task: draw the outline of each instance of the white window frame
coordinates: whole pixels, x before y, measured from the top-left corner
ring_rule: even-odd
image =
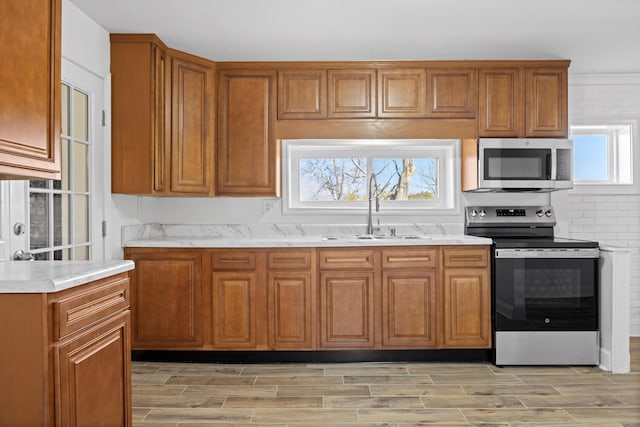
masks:
[[[368,208],[368,201],[352,202],[324,201],[301,201],[299,193],[299,159],[313,157],[365,157],[388,158],[392,157],[439,158],[437,175],[439,198],[434,201],[380,201],[380,210],[376,215],[414,215],[419,212],[437,215],[458,212],[460,187],[459,172],[460,144],[459,140],[430,139],[400,140],[355,140],[351,139],[329,140],[294,139],[282,141],[282,184],[283,214],[317,214],[319,210],[324,214],[332,215],[364,213]]]
[[[609,118],[594,118],[583,119],[570,125],[570,135],[581,134],[586,135],[593,134],[587,129],[610,126],[630,126],[631,130],[631,183],[620,183],[620,162],[627,159],[621,159],[618,143],[618,138],[614,135],[612,130],[604,132],[608,135],[608,140],[612,142],[607,145],[608,165],[608,175],[606,181],[579,181],[574,179],[574,189],[569,191],[576,193],[583,193],[596,194],[600,193],[615,194],[627,194],[640,192],[640,149],[638,135],[638,120],[634,119],[625,119],[617,120]]]

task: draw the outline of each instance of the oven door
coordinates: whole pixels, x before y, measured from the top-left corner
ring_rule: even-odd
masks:
[[[594,331],[598,329],[598,266],[599,250],[594,248],[582,249],[495,249],[494,258],[494,318],[496,331]]]

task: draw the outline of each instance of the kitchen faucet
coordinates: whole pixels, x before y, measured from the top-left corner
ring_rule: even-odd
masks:
[[[369,181],[368,207],[368,214],[367,235],[374,235],[374,229],[372,219],[372,201],[375,196],[375,208],[376,212],[379,212],[380,204],[379,199],[379,195],[378,186],[376,178],[376,174],[372,172]]]

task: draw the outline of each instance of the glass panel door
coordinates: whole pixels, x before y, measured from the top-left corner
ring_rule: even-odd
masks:
[[[86,260],[91,258],[90,201],[91,197],[89,172],[91,148],[90,133],[90,95],[84,91],[67,83],[63,83],[61,89],[62,98],[61,173],[61,180],[32,180],[29,185],[29,250],[36,260]]]

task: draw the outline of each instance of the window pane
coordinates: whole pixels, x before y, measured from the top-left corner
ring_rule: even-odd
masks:
[[[70,142],[68,139],[62,138],[61,143],[61,156],[62,160],[61,165],[61,180],[53,180],[53,188],[56,189],[69,190],[69,173],[70,175],[69,166],[69,146]]]
[[[360,201],[365,200],[367,182],[366,159],[362,158],[309,158],[307,159],[300,159],[299,164],[300,175],[299,180],[299,187],[300,200],[305,201]]]
[[[48,181],[44,180],[31,180],[30,183],[30,188],[40,188],[42,189],[47,188]]]
[[[69,249],[60,249],[62,250],[58,250],[54,251],[54,260],[71,260],[71,250]]]
[[[393,158],[383,159],[377,158],[373,160],[374,169],[378,186],[379,195],[381,200],[434,200],[437,196],[437,160],[432,158]]]
[[[80,91],[73,89],[73,115],[72,119],[73,127],[73,138],[84,141],[88,141],[88,96]]]
[[[69,90],[69,86],[62,84],[61,89],[61,131],[62,135],[69,136]]]
[[[70,226],[71,222],[69,205],[70,199],[69,195],[65,194],[53,194],[54,212],[54,246],[69,245]]]
[[[80,247],[75,247],[73,250],[73,259],[76,260],[88,260],[89,258],[89,247],[87,246],[82,246]]]
[[[29,197],[30,213],[30,249],[34,249],[45,248],[49,246],[49,194],[43,193],[30,193]]]
[[[607,135],[593,135],[572,135],[574,146],[574,180],[579,181],[608,181],[608,162]]]
[[[72,145],[74,146],[73,158],[74,170],[73,168],[74,190],[76,192],[88,192],[88,146],[85,144],[76,142]]]
[[[33,254],[34,260],[36,261],[49,260],[50,258],[50,253],[48,252],[45,252],[41,253]]]
[[[74,195],[73,198],[73,244],[89,242],[89,214],[88,203],[89,197],[85,195]]]

